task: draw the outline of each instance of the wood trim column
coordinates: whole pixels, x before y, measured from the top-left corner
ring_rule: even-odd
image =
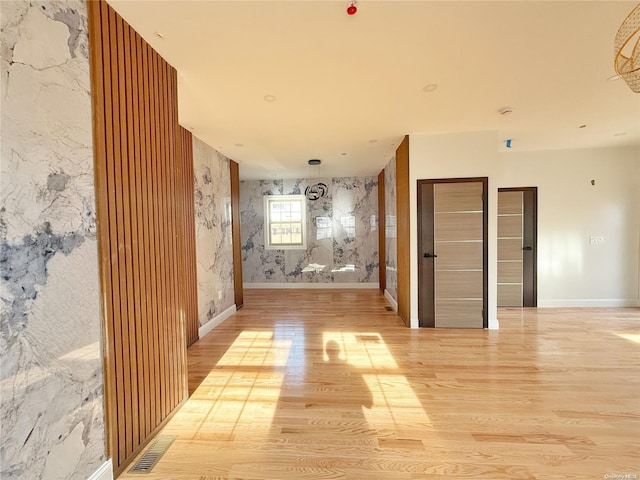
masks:
[[[409,136],[406,136],[396,150],[396,166],[397,244],[397,279],[398,313],[408,327],[410,324],[410,239],[410,213],[409,190]]]
[[[195,219],[193,147],[192,133],[179,125],[180,155],[180,161],[182,168],[182,199],[180,203],[183,207],[182,227],[184,235],[184,257],[185,267],[183,284],[185,292],[185,325],[186,343],[188,347],[199,339],[199,330],[196,268],[197,270],[196,255]]]
[[[232,239],[233,259],[234,281],[234,292],[236,309],[242,308],[243,304],[243,289],[242,266],[241,240],[240,217],[240,201],[239,166],[235,161],[230,160],[231,194],[232,218]]]

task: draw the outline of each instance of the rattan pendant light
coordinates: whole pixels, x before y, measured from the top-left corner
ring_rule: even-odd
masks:
[[[640,4],[638,4],[624,20],[619,28],[615,38],[614,46],[615,52],[614,67],[617,74],[624,79],[633,92],[640,93]]]

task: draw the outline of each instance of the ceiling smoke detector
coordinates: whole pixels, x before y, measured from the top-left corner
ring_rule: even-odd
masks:
[[[321,164],[321,160],[317,159],[310,159],[309,161],[308,159],[308,164],[312,166],[320,165]]]

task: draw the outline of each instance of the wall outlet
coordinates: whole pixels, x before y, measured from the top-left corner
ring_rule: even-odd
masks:
[[[218,298],[219,300],[223,298],[223,292],[222,290],[218,290]]]
[[[596,245],[604,243],[604,237],[602,236],[590,236],[590,244],[592,245]]]

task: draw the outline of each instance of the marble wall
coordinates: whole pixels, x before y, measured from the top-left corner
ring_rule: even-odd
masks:
[[[90,85],[86,3],[67,1],[0,1],[2,64],[0,195],[0,292],[2,313],[0,345],[1,358],[0,393],[0,476],[4,479],[87,479],[105,462],[98,264],[96,240]]]
[[[384,167],[385,189],[385,205],[386,225],[385,238],[386,250],[385,254],[386,264],[386,290],[391,297],[397,302],[398,298],[397,291],[397,238],[396,215],[396,161],[395,154],[388,164]]]
[[[193,135],[194,181],[197,274],[198,288],[198,309],[199,325],[203,326],[225,310],[234,305],[233,262],[231,220],[231,191],[229,159],[224,156]]]
[[[244,284],[259,283],[378,283],[377,190],[377,177],[344,177],[337,178],[293,179],[262,181],[240,181],[240,203],[243,273]],[[306,187],[321,182],[328,186],[327,195],[316,200],[307,200],[307,220],[306,225],[307,245],[305,250],[275,250],[265,249],[263,195],[285,195],[304,194]],[[323,265],[322,269],[307,271],[312,264]]]

